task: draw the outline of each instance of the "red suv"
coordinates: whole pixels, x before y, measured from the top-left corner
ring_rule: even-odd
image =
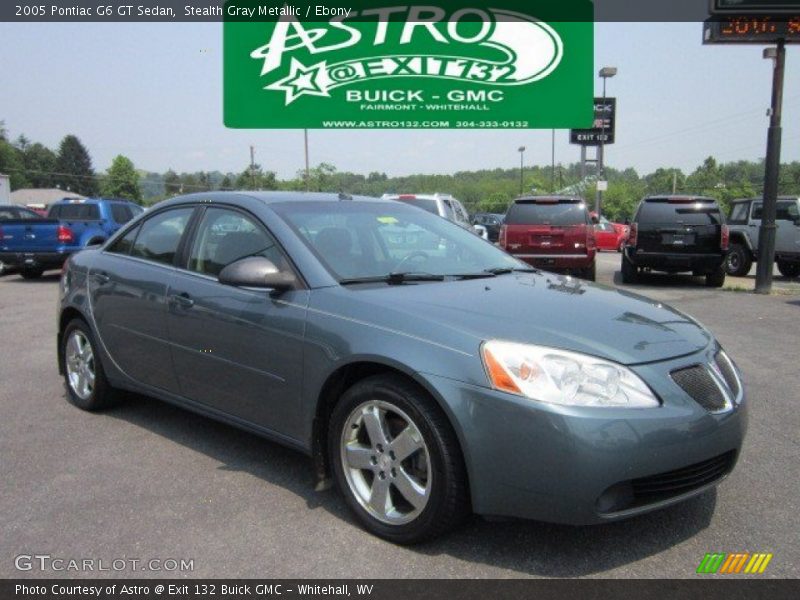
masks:
[[[595,281],[595,260],[596,248],[593,226],[584,200],[576,197],[538,196],[518,198],[509,208],[500,234],[499,243],[504,250],[533,266],[552,271],[568,271],[591,281]]]

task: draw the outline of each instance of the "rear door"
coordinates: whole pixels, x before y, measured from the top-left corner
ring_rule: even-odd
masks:
[[[692,254],[721,253],[721,226],[724,222],[723,217],[716,203],[693,199],[668,199],[649,199],[642,203],[638,216],[638,249],[642,252]]]
[[[176,272],[175,263],[179,249],[194,210],[190,205],[160,210],[129,231],[98,255],[89,277],[88,286],[94,319],[103,344],[116,364],[128,375],[137,382],[175,393],[179,392],[167,332],[167,294]]]
[[[586,230],[588,223],[585,205],[580,201],[559,199],[537,199],[533,200],[518,200],[509,209],[505,222],[507,229],[506,241],[508,250],[515,255],[548,255],[575,254],[575,242],[583,245],[585,254]]]
[[[750,221],[748,225],[748,230],[752,245],[754,249],[757,249],[759,244],[760,230],[763,208],[763,203],[760,201],[756,201],[751,203]]]

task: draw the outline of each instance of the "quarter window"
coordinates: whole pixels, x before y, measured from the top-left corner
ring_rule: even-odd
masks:
[[[777,209],[776,220],[796,221],[800,215],[798,212],[798,207],[796,202],[779,202],[777,205]]]
[[[191,251],[188,268],[192,271],[216,277],[224,267],[240,259],[253,256],[262,256],[273,262],[280,270],[288,269],[288,264],[273,238],[252,218],[237,211],[219,208],[208,208],[205,213],[197,230],[196,237]]]
[[[113,220],[118,224],[122,224],[126,223],[132,219],[134,215],[132,210],[128,206],[121,204],[111,204],[111,211]]]
[[[180,241],[193,210],[193,208],[181,208],[166,211],[156,215],[144,222],[130,252],[131,256],[152,260],[161,263],[172,265],[174,261]]]
[[[732,223],[746,223],[749,204],[745,202],[743,202],[734,205],[731,212],[730,221]]]

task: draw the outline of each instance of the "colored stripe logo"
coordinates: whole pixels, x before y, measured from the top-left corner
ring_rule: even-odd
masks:
[[[773,553],[753,553],[744,552],[740,553],[706,553],[696,571],[699,574],[759,574],[764,573],[769,563],[773,557]]]

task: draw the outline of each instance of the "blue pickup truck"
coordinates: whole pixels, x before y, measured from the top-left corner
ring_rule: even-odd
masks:
[[[10,268],[18,270],[22,277],[28,279],[39,278],[45,270],[60,269],[69,255],[88,246],[102,243],[124,224],[143,212],[143,207],[124,200],[96,198],[62,200],[51,205],[46,218],[5,220],[0,225],[0,262]]]

